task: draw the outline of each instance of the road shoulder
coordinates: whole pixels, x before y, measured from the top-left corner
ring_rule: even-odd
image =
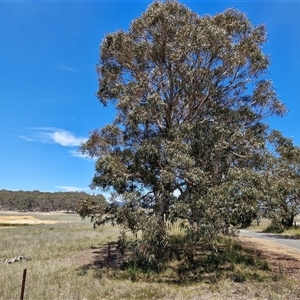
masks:
[[[242,246],[253,251],[257,255],[263,259],[267,260],[271,267],[271,271],[281,273],[300,279],[300,252],[280,245],[275,243],[264,240],[257,238],[245,236],[237,236],[236,239],[241,242]]]

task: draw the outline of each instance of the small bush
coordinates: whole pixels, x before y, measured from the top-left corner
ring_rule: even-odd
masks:
[[[269,233],[283,233],[285,228],[284,227],[278,220],[272,220],[271,224],[264,230],[264,232]]]
[[[136,257],[135,260],[138,266],[142,268],[156,270],[156,271],[164,269],[169,258],[168,248],[167,247],[168,241],[168,237],[166,229],[164,225],[159,223],[153,219],[147,220],[151,224],[144,229],[142,233],[142,238],[137,244],[135,248],[135,253]]]

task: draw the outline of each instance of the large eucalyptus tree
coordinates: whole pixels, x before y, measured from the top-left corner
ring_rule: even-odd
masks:
[[[188,236],[194,240],[213,238],[227,220],[234,218],[241,221],[254,210],[261,195],[260,185],[268,127],[264,118],[274,115],[280,116],[285,113],[285,107],[278,99],[270,82],[266,77],[269,59],[261,50],[266,39],[265,25],[254,26],[243,13],[233,9],[211,16],[200,16],[176,1],[155,2],[138,18],[133,20],[128,31],[119,31],[105,35],[100,48],[100,59],[97,68],[99,83],[98,97],[103,106],[113,102],[117,114],[113,123],[91,133],[89,139],[81,147],[82,151],[97,159],[92,187],[112,191],[125,202],[123,206],[112,205],[98,220],[98,224],[111,219],[134,231],[141,230],[151,239],[157,240],[161,250],[166,244],[166,232],[162,229],[165,222],[182,220]],[[80,214],[85,215],[84,208]]]

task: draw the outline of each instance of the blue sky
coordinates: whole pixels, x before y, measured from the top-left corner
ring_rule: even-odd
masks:
[[[0,141],[0,189],[17,190],[66,191],[82,191],[90,192],[89,187],[94,171],[94,161],[80,156],[77,150],[80,142],[85,140],[91,130],[102,127],[114,119],[114,110],[102,107],[95,96],[97,89],[97,76],[95,72],[95,66],[98,61],[99,45],[105,34],[121,29],[127,30],[132,19],[140,16],[152,1],[137,1],[51,2],[14,2],[4,2],[0,1]],[[271,127],[281,130],[285,135],[294,139],[296,143],[300,143],[300,67],[300,2],[255,1],[180,1],[201,15],[206,14],[213,15],[233,6],[245,13],[255,25],[265,23],[268,30],[268,41],[264,51],[271,56],[270,78],[274,83],[279,98],[288,106],[289,114],[283,118],[270,120]]]

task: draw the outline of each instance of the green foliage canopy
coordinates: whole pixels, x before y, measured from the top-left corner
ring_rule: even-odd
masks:
[[[290,138],[283,137],[281,133],[277,131],[273,131],[270,136],[269,139],[274,148],[270,156],[269,155],[267,170],[265,177],[266,190],[269,190],[265,202],[265,213],[271,218],[273,223],[272,225],[276,227],[290,227],[294,225],[294,219],[296,215],[300,213],[300,148],[294,144]]]

